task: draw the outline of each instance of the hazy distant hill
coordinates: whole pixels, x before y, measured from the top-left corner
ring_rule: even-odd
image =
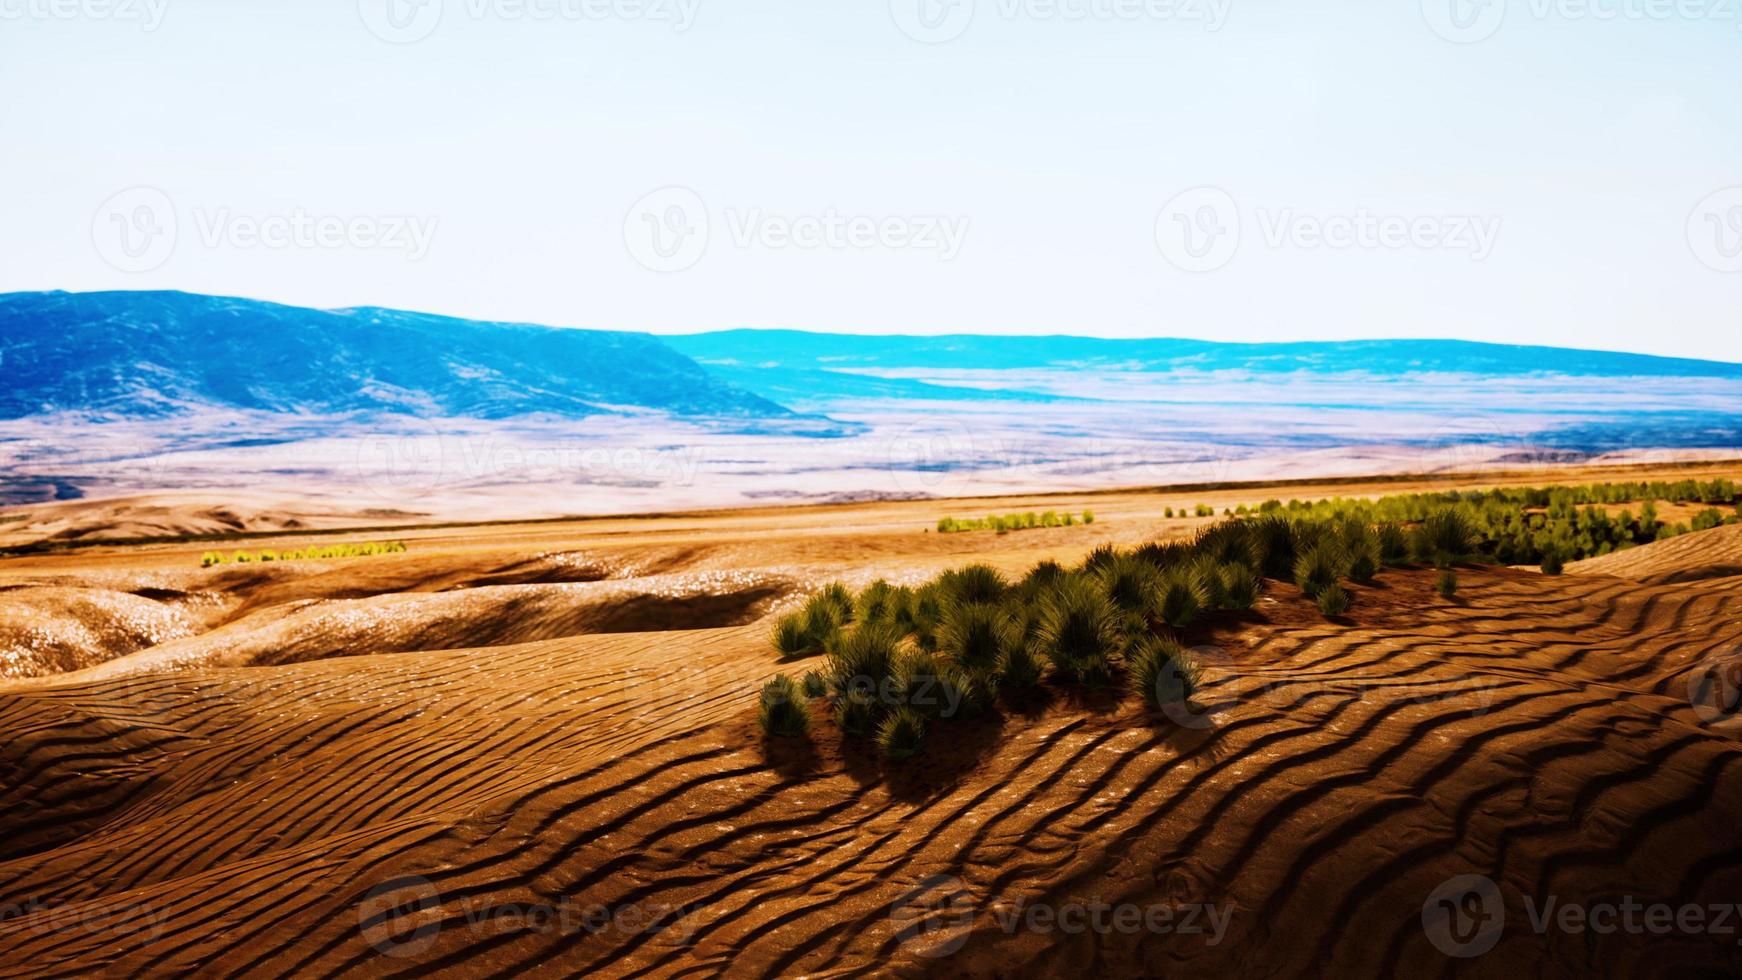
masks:
[[[794,419],[787,408],[727,383],[649,335],[483,322],[370,308],[325,312],[262,302],[169,292],[53,293],[0,294],[0,417],[13,419],[63,410],[121,417],[153,417],[214,408],[317,415],[383,411],[429,417],[503,418],[541,413],[567,417],[652,410],[681,416],[745,419]]]
[[[918,336],[864,336],[780,330],[732,330],[664,338],[673,348],[700,361],[732,366],[740,376],[746,371],[956,369],[990,370],[1079,369],[1134,371],[1216,371],[1402,374],[1451,373],[1502,376],[1548,373],[1577,376],[1742,378],[1742,364],[1608,352],[1439,340],[1404,340],[1239,344],[1180,339],[1117,340],[1063,336],[1007,337],[978,335]]]

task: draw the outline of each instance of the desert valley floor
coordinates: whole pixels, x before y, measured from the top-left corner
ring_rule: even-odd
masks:
[[[886,976],[1708,976],[1742,971],[1742,932],[1535,927],[1540,905],[1742,902],[1742,730],[1733,704],[1703,681],[1742,661],[1742,525],[1722,527],[1576,564],[1560,577],[1504,567],[1467,568],[1455,601],[1433,595],[1433,569],[1390,569],[1358,593],[1346,623],[1326,622],[1290,585],[1275,583],[1253,614],[1192,636],[1207,669],[1189,717],[1152,717],[1136,702],[1066,696],[989,721],[905,764],[884,763],[820,724],[809,749],[765,745],[754,718],[757,688],[783,665],[767,640],[772,619],[827,582],[914,581],[973,560],[1017,575],[1044,557],[1077,563],[1095,546],[1187,537],[1210,520],[1162,517],[1163,508],[1391,492],[1407,486],[1353,484],[856,505],[272,537],[270,547],[398,538],[404,554],[201,568],[204,541],[82,547],[0,558],[0,642],[34,654],[0,665],[0,975],[501,976]],[[1424,906],[1445,882],[1473,873],[1497,884],[1506,927],[1481,955],[1447,956],[1424,928]],[[929,531],[939,518],[1044,508],[1096,512],[1092,526],[946,535]],[[1027,909],[1205,909],[1154,928],[1034,926]],[[1742,476],[1742,465],[1705,464],[1698,475]],[[1606,478],[1569,470],[1553,482]]]

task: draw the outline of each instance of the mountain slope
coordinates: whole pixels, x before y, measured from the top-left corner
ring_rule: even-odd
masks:
[[[790,418],[789,410],[723,381],[649,335],[482,322],[373,308],[321,311],[255,301],[166,292],[56,293],[0,294],[0,415],[9,420],[62,410],[124,417],[157,417],[210,407],[303,414],[390,412],[429,417],[499,418],[536,414],[570,417],[652,410],[687,416],[738,418]]]
[[[1240,344],[1169,338],[1128,340],[1062,336],[863,336],[783,330],[732,330],[663,338],[673,348],[697,360],[767,368],[900,369],[923,368],[954,369],[1090,368],[1104,370],[1146,371],[1361,372],[1386,375],[1421,373],[1465,373],[1502,376],[1539,373],[1586,376],[1742,378],[1742,364],[1608,352],[1442,340],[1397,340]]]

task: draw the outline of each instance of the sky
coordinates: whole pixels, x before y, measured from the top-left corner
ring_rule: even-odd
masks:
[[[670,333],[749,327],[888,333],[1047,333],[1253,341],[1437,336],[1742,360],[1742,0],[393,0],[0,0],[0,120],[11,146],[0,158],[0,291],[171,288],[324,307],[379,305],[477,318]]]

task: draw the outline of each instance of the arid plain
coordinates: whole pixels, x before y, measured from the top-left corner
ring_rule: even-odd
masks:
[[[1076,565],[1096,548],[1188,539],[1217,518],[1177,516],[1188,509],[1493,485],[1742,476],[1742,462],[1671,466],[947,501],[925,500],[466,526],[404,527],[382,514],[248,512],[181,497],[12,509],[8,545],[28,545],[30,526],[100,538],[103,521],[172,533],[277,530],[269,536],[61,546],[0,560],[0,975],[423,975],[427,974],[766,975],[1718,975],[1742,965],[1735,932],[1569,928],[1540,906],[1638,902],[1709,908],[1742,897],[1742,729],[1722,684],[1742,658],[1742,526],[1727,525],[1571,565],[1564,577],[1495,565],[1465,567],[1455,600],[1435,595],[1432,567],[1387,568],[1332,622],[1289,582],[1272,582],[1252,612],[1190,632],[1204,677],[1189,706],[1157,714],[1128,698],[1066,694],[976,721],[909,762],[884,762],[821,723],[803,744],[765,740],[756,723],[757,689],[784,664],[768,640],[773,621],[830,581],[914,583],[973,561],[1017,578],[1041,559]],[[1471,873],[1495,883],[1507,926],[1479,956],[1447,955],[1424,918],[1438,888]],[[1095,523],[1010,533],[936,534],[939,518],[1044,509],[1095,512]],[[210,549],[295,549],[390,539],[407,547],[394,555],[201,566]]]

